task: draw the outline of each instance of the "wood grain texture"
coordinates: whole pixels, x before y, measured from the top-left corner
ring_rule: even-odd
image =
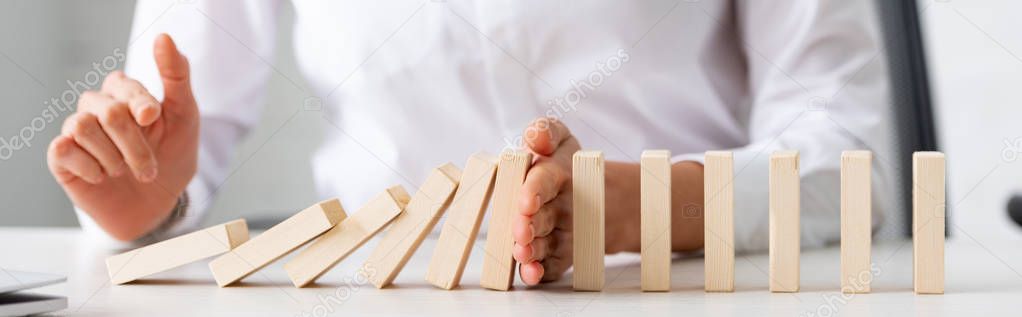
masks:
[[[671,193],[672,184],[670,159],[671,155],[669,150],[647,150],[642,153],[640,161],[640,182],[641,200],[640,204],[641,220],[641,262],[640,266],[641,282],[641,290],[646,291],[669,291],[671,283],[671,244],[672,240],[671,227],[672,198]]]
[[[391,284],[411,257],[417,250],[425,238],[433,229],[449,205],[453,194],[457,188],[462,172],[450,162],[434,169],[411,199],[404,211],[394,220],[376,248],[370,255],[363,267],[376,272],[367,278],[378,288],[383,288]]]
[[[913,279],[914,289],[917,294],[944,294],[944,263],[945,225],[945,171],[946,165],[944,153],[936,152],[916,152],[913,156]]]
[[[732,152],[710,151],[705,153],[704,168],[704,222],[705,288],[706,292],[734,292],[734,287],[734,183],[734,169],[733,156]]]
[[[770,291],[775,292],[798,292],[800,285],[800,190],[799,157],[798,151],[777,151],[770,157],[769,182],[769,233]]]
[[[498,157],[485,153],[475,153],[468,159],[458,187],[450,206],[426,273],[426,280],[437,287],[450,290],[458,286],[463,272],[480,227],[481,223],[491,195],[498,161]]]
[[[318,238],[283,266],[289,278],[296,287],[304,287],[314,282],[376,234],[402,212],[411,198],[402,186],[398,185],[389,188],[376,196],[359,209],[355,214],[342,221]]]
[[[492,212],[490,218],[487,237],[484,249],[485,253],[480,283],[481,286],[488,289],[506,291],[510,289],[513,280],[515,263],[512,252],[514,243],[512,232],[512,217],[517,211],[518,196],[528,170],[532,162],[532,154],[524,151],[506,151],[501,154],[492,195]]]
[[[572,174],[573,200],[572,212],[573,220],[573,290],[578,291],[601,291],[605,283],[605,188],[604,157],[602,151],[578,151],[573,156]]]
[[[347,216],[337,198],[318,203],[299,212],[255,237],[210,262],[209,266],[218,285],[224,287],[241,280],[260,269],[292,251],[331,228]]]
[[[128,282],[227,252],[248,240],[249,236],[247,225],[244,219],[238,219],[166,240],[106,258],[106,264],[112,284],[122,284]]]
[[[841,184],[840,211],[841,239],[840,243],[841,255],[841,290],[845,293],[867,293],[871,292],[872,273],[871,268],[871,203],[871,171],[872,151],[844,151],[841,158]]]

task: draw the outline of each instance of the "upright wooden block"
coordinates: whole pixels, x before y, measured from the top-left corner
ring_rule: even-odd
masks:
[[[450,207],[427,270],[426,280],[437,287],[450,290],[458,285],[480,227],[482,219],[491,195],[498,160],[495,156],[484,153],[476,153],[469,158]]]
[[[367,277],[378,289],[390,285],[420,245],[425,238],[432,230],[450,203],[452,195],[458,187],[462,172],[452,164],[447,163],[435,169],[412,197],[404,212],[395,219],[381,241],[365,263],[364,267],[373,269],[376,273]]]
[[[602,291],[605,281],[605,192],[604,157],[602,151],[578,151],[573,156],[572,176],[573,196],[573,207],[572,211],[573,221],[573,289],[577,291]]]
[[[666,150],[649,150],[642,153],[640,163],[640,181],[641,201],[640,205],[641,221],[641,290],[646,291],[669,291],[671,282],[671,244],[672,240],[671,223],[672,202],[671,198],[671,175],[670,152]]]
[[[248,240],[249,236],[247,225],[244,219],[240,219],[214,226],[109,257],[105,260],[112,284],[122,284],[154,274],[165,271],[190,263],[227,252]]]
[[[770,159],[769,182],[769,248],[770,270],[770,291],[775,292],[798,292],[800,285],[800,182],[799,169],[799,156],[798,151],[780,151],[774,153]]]
[[[937,152],[916,152],[913,156],[913,279],[914,289],[917,294],[944,294],[944,274],[945,210],[945,157],[943,153]]]
[[[869,293],[871,289],[872,274],[871,267],[871,169],[872,152],[868,151],[844,151],[841,157],[841,186],[840,209],[841,237],[840,247],[841,251],[841,290],[845,293]]]
[[[734,292],[734,229],[733,212],[734,206],[733,195],[734,169],[733,156],[732,152],[714,151],[705,152],[704,172],[704,231],[705,291],[710,292]]]
[[[512,234],[512,218],[517,211],[517,207],[519,192],[532,161],[531,153],[520,151],[505,151],[501,155],[498,165],[492,197],[493,205],[485,247],[485,254],[480,284],[485,288],[504,291],[509,290],[513,282],[515,262],[512,255],[514,242]]]
[[[222,287],[229,285],[246,277],[297,248],[331,228],[347,216],[338,199],[330,199],[316,204],[301,211],[257,236],[215,259],[208,264],[218,285]]]
[[[411,198],[402,186],[398,185],[390,188],[375,197],[363,206],[353,215],[342,221],[314,241],[291,260],[283,266],[290,279],[296,287],[303,287],[312,283],[361,246],[402,212]]]

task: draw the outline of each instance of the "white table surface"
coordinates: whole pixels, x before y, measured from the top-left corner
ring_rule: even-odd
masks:
[[[668,293],[640,293],[638,256],[632,253],[607,257],[607,283],[604,292],[572,292],[569,274],[560,282],[527,289],[516,278],[514,290],[506,293],[481,289],[478,285],[482,257],[478,241],[459,289],[452,291],[439,290],[424,281],[425,270],[436,240],[428,238],[390,288],[379,290],[370,285],[350,281],[376,243],[368,243],[309,288],[295,289],[281,267],[286,258],[247,278],[240,286],[217,288],[204,261],[153,276],[145,281],[126,285],[110,285],[103,258],[117,251],[94,242],[76,229],[34,228],[0,228],[0,268],[66,274],[69,282],[39,289],[39,293],[69,296],[69,309],[55,313],[59,315],[152,315],[336,316],[449,315],[494,316],[647,316],[651,315],[778,316],[859,316],[863,315],[916,316],[962,315],[981,316],[986,313],[1019,316],[1022,307],[1022,243],[980,244],[964,236],[948,241],[946,252],[946,295],[916,295],[912,292],[911,241],[893,241],[874,244],[873,261],[879,270],[871,294],[843,295],[839,292],[839,253],[836,247],[803,251],[801,259],[801,293],[768,293],[768,258],[766,254],[737,255],[735,293],[703,293],[703,258],[695,257],[675,259],[672,268],[672,291]]]

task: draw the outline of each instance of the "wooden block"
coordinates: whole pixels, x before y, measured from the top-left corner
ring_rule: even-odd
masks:
[[[331,228],[347,216],[338,199],[331,199],[316,204],[301,211],[257,236],[215,259],[209,265],[217,284],[221,287],[227,286],[248,276],[297,248]]]
[[[734,207],[733,194],[734,169],[733,156],[732,152],[709,151],[705,153],[704,172],[704,221],[705,291],[710,292],[734,292],[734,232],[733,211]]]
[[[605,281],[605,191],[604,158],[602,151],[578,151],[573,156],[572,175],[573,197],[573,207],[572,211],[573,221],[573,290],[578,291],[602,291]]]
[[[487,238],[484,250],[486,254],[483,265],[480,285],[485,288],[496,290],[506,291],[510,289],[513,280],[515,263],[513,256],[512,218],[517,211],[517,207],[519,192],[528,170],[532,162],[532,154],[524,151],[506,151],[501,154],[492,195],[493,205],[489,223]]]
[[[868,151],[844,151],[841,157],[841,186],[840,209],[841,240],[840,244],[841,254],[841,289],[843,293],[869,293],[871,289],[872,274],[871,265],[871,169],[872,152]]]
[[[484,153],[476,153],[468,159],[457,190],[447,212],[447,216],[440,234],[426,274],[426,280],[437,287],[450,290],[458,286],[464,269],[480,227],[492,191],[498,160],[495,156]]]
[[[944,266],[945,218],[945,157],[943,153],[937,152],[916,152],[913,156],[913,279],[914,289],[917,294],[944,294]]]
[[[363,266],[376,272],[367,278],[378,288],[382,288],[392,283],[425,238],[432,230],[450,203],[451,197],[457,188],[462,172],[452,164],[448,163],[434,169],[411,199],[404,211],[394,219],[387,232]]]
[[[640,163],[641,174],[640,179],[641,203],[640,202],[641,221],[641,290],[646,291],[669,291],[671,282],[671,244],[672,240],[671,227],[671,214],[672,210],[670,150],[647,150],[642,153]]]
[[[249,236],[247,225],[244,219],[240,219],[210,227],[106,258],[106,264],[112,284],[122,284],[154,274],[227,252],[248,240]]]
[[[403,187],[398,185],[390,188],[375,197],[364,205],[353,215],[342,221],[314,241],[306,248],[299,253],[290,261],[284,265],[284,269],[296,287],[303,287],[312,283],[361,246],[402,212],[409,201],[410,197]]]
[[[799,157],[798,151],[781,151],[773,153],[770,160],[769,181],[769,248],[770,270],[770,291],[775,292],[798,292],[800,287],[800,190]]]

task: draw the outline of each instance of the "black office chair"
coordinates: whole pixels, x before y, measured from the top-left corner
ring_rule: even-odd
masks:
[[[928,77],[917,4],[916,0],[876,0],[883,31],[890,76],[892,105],[894,110],[894,125],[897,138],[895,142],[896,159],[899,166],[895,167],[895,185],[898,190],[896,196],[901,209],[904,236],[912,236],[912,154],[916,151],[938,151],[934,113],[929,90]]]

